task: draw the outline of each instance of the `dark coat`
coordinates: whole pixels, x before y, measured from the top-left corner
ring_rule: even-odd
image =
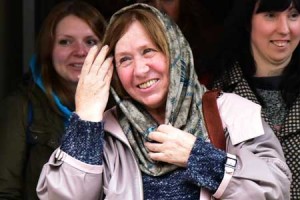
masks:
[[[17,91],[1,101],[0,106],[0,181],[0,199],[38,199],[36,195],[36,187],[41,170],[43,166],[48,160],[52,152],[59,146],[61,137],[64,131],[64,123],[63,118],[52,109],[44,93],[36,86],[31,90],[26,86],[21,86]],[[32,110],[33,115],[31,123],[29,115],[30,110]],[[33,109],[29,109],[29,102],[31,103]]]
[[[264,110],[262,110],[262,116],[264,120],[268,123],[276,134],[282,146],[288,166],[289,166],[293,176],[292,178],[291,191],[291,199],[296,200],[300,199],[300,169],[298,166],[300,162],[300,143],[299,145],[300,137],[300,95],[299,95],[289,110],[285,118],[280,131],[277,131],[266,114]],[[219,88],[226,92],[233,92],[258,104],[260,104],[255,94],[247,81],[244,77],[241,68],[237,65],[232,68],[232,69],[225,73],[223,77],[219,80],[215,81],[214,88]]]

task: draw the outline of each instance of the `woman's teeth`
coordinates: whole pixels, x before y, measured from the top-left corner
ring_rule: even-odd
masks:
[[[283,46],[287,45],[288,42],[286,41],[273,41],[273,44],[279,47],[285,47]]]
[[[81,67],[80,68],[84,65],[82,64],[73,64],[74,67],[79,67],[77,68]]]
[[[158,81],[156,80],[152,80],[148,81],[139,85],[138,87],[142,89],[148,88],[149,87]]]

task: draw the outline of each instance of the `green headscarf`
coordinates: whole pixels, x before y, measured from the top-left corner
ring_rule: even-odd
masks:
[[[122,9],[113,15],[108,26],[110,26],[116,19],[129,10],[137,8],[141,8],[151,12],[158,18],[165,30],[165,33],[169,47],[170,61],[170,81],[165,113],[165,123],[190,133],[196,136],[207,138],[207,132],[204,125],[202,111],[202,105],[201,98],[206,89],[205,87],[199,84],[197,76],[194,69],[194,64],[191,49],[189,45],[176,24],[165,15],[153,7],[143,4],[134,4]],[[115,89],[111,87],[111,91],[121,112],[118,117],[119,122],[128,139],[131,146],[139,163],[140,169],[147,174],[155,176],[160,176],[178,168],[178,166],[162,162],[153,161],[148,155],[148,151],[144,146],[144,142],[148,140],[147,136],[152,131],[156,129],[159,125],[142,106],[131,99],[123,99],[117,94]]]

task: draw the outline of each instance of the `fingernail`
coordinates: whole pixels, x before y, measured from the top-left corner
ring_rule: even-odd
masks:
[[[94,51],[99,48],[97,46],[97,45],[95,45],[91,47],[90,50]]]
[[[107,50],[108,50],[108,45],[104,45],[102,49]]]

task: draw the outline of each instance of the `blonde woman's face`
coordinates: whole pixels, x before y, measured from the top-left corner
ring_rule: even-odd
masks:
[[[134,21],[117,43],[115,49],[115,56],[116,70],[122,86],[131,97],[143,105],[151,114],[158,111],[164,113],[167,96],[169,88],[169,62],[167,56],[162,52],[159,49],[151,39],[146,31],[140,22]]]
[[[55,33],[55,40],[52,55],[52,60],[55,70],[60,77],[68,83],[76,85],[79,79],[79,76],[81,72],[82,66],[89,50],[91,47],[100,43],[99,39],[86,22],[79,18],[73,15],[69,15],[62,19],[57,25]]]

